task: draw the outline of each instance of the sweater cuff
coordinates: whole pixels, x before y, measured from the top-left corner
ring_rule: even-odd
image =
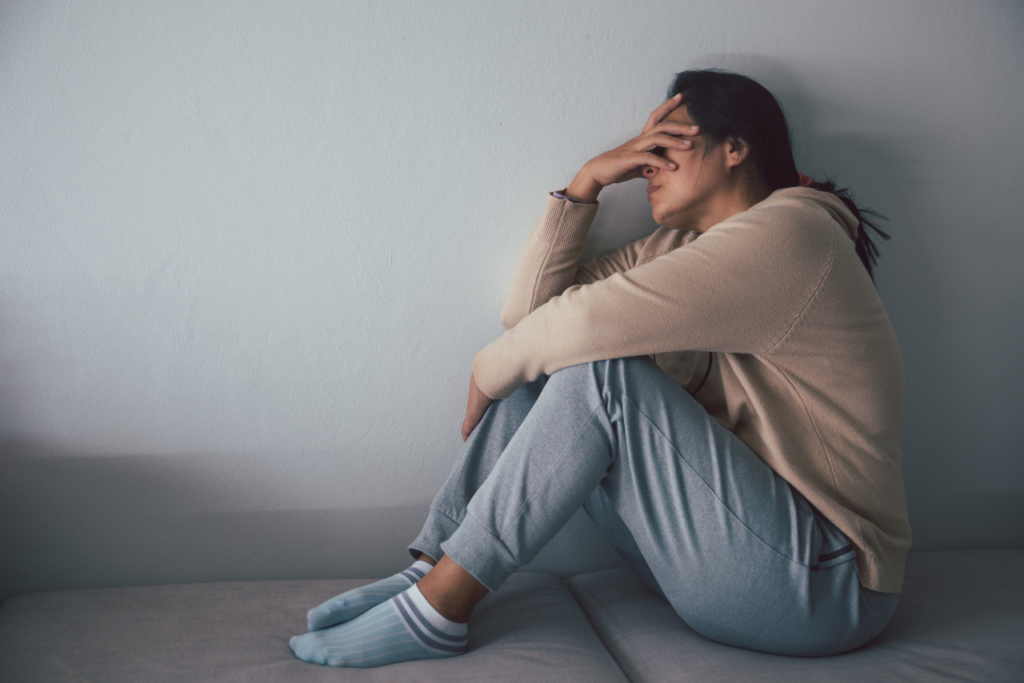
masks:
[[[555,249],[561,250],[567,247],[578,248],[585,242],[599,205],[577,201],[567,198],[563,199],[555,197],[555,193],[550,193],[542,220],[542,236],[546,233],[549,237],[542,237]]]
[[[587,205],[597,205],[599,202],[588,202],[580,199],[574,198],[564,194],[566,188],[559,191],[554,191],[549,194],[558,199],[568,200],[569,201],[575,203]]]
[[[473,364],[473,378],[481,392],[489,398],[496,400],[506,398],[510,395],[521,385],[525,383],[525,377],[516,383],[515,379],[502,376],[501,365],[500,361],[494,356],[501,339],[495,341],[489,344],[476,355]]]

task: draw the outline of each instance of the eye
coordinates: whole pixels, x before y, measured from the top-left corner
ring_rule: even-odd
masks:
[[[663,147],[657,147],[652,150],[652,153],[658,156],[664,157],[665,155],[666,149]]]

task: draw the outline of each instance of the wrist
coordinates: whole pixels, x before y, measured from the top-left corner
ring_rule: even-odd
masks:
[[[574,199],[590,203],[595,203],[600,192],[604,187],[582,169],[563,192],[563,194]]]

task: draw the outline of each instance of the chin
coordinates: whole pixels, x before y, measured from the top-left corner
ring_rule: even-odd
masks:
[[[680,218],[688,213],[689,206],[684,202],[673,201],[674,198],[659,198],[661,201],[655,200],[651,206],[651,215],[654,220],[659,226],[668,227],[673,227],[680,222]]]
[[[663,212],[652,211],[652,217],[657,225],[668,228],[676,229],[678,221],[674,221],[672,215],[667,215]]]

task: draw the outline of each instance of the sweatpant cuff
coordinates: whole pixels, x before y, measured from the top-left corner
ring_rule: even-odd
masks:
[[[496,591],[509,577],[523,565],[509,551],[505,544],[474,518],[471,514],[467,514],[457,531],[442,545],[444,551],[453,561],[472,575],[491,592]]]
[[[444,553],[441,544],[455,533],[459,527],[458,523],[447,515],[431,508],[427,518],[418,537],[411,543],[408,549],[414,559],[418,559],[420,553],[424,553],[434,560],[439,561]]]

